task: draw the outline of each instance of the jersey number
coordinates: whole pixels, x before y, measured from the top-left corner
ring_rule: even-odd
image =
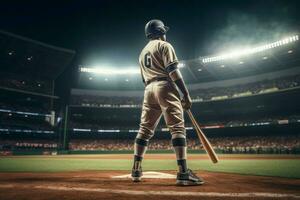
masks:
[[[147,68],[151,68],[152,64],[151,54],[150,53],[146,53],[144,57],[144,63]]]

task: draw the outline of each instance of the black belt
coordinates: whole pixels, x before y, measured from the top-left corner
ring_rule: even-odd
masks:
[[[148,81],[146,81],[146,85],[148,85],[153,82],[158,81],[171,81],[171,79],[167,77],[156,77],[158,78],[154,78]]]

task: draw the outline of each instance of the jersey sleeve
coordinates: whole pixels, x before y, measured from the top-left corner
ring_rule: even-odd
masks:
[[[162,46],[162,58],[164,65],[165,68],[168,69],[168,67],[172,66],[173,64],[178,63],[178,59],[176,55],[175,51],[172,45],[168,43],[164,43]]]

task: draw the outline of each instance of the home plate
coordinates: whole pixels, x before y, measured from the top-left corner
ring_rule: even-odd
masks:
[[[149,171],[147,172],[143,172],[143,174],[142,178],[147,179],[147,178],[152,179],[176,179],[176,175],[165,173],[159,172]],[[124,179],[131,179],[131,174],[124,174],[126,175],[111,176],[111,178]]]

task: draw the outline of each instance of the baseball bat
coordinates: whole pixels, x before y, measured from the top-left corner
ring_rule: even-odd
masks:
[[[219,160],[215,152],[210,143],[206,137],[205,135],[200,128],[199,124],[198,124],[193,115],[191,111],[192,110],[187,110],[187,112],[189,116],[200,140],[203,145],[205,150],[208,154],[209,157],[213,163],[217,163]]]

